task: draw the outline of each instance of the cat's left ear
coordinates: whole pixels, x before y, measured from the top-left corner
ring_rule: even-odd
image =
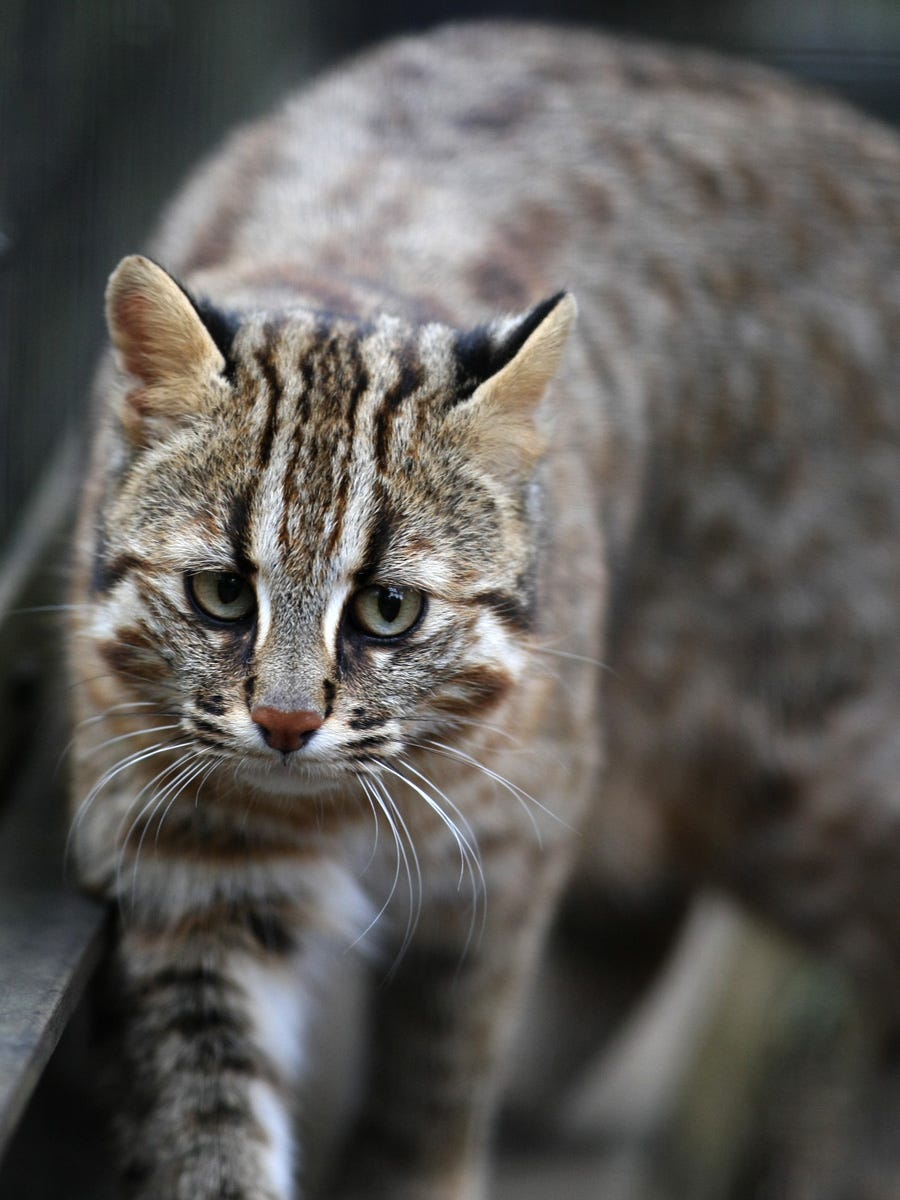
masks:
[[[119,366],[136,383],[125,394],[120,415],[125,432],[136,445],[148,444],[201,409],[210,389],[227,366],[224,357],[187,294],[167,272],[151,260],[137,255],[124,258],[110,277],[106,293],[107,323]]]
[[[562,291],[522,316],[481,328],[459,339],[456,353],[465,377],[476,384],[470,395],[451,410],[450,419],[463,427],[466,440],[488,468],[503,474],[531,470],[543,450],[539,416],[539,404],[560,363],[566,343],[577,313],[577,305],[571,294]]]

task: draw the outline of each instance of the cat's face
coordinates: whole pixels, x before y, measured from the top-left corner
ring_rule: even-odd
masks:
[[[539,449],[534,410],[561,349],[570,302],[558,299],[526,317],[463,338],[442,326],[412,329],[387,319],[370,326],[302,314],[245,320],[230,339],[225,360],[194,309],[163,271],[142,260],[126,260],[110,286],[110,326],[127,378],[119,394],[122,458],[112,473],[96,551],[94,637],[125,692],[158,705],[190,742],[239,766],[239,775],[271,791],[314,790],[480,720],[506,696],[524,666],[533,606],[533,472]]]

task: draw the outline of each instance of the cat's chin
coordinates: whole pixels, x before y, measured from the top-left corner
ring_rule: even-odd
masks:
[[[236,770],[235,777],[239,782],[248,784],[264,794],[286,797],[301,797],[335,795],[346,790],[350,778],[346,772],[327,767],[319,763],[314,763],[286,766],[279,763],[268,764],[244,761]]]

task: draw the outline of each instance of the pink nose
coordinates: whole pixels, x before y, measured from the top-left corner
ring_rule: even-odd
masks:
[[[287,712],[273,707],[257,706],[251,711],[251,718],[259,727],[266,742],[271,748],[285,753],[296,751],[306,743],[313,732],[323,724],[323,717],[315,711],[297,711]]]

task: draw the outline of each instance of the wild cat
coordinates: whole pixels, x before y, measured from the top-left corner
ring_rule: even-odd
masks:
[[[898,651],[900,644],[900,153],[895,137],[837,103],[809,95],[755,68],[569,30],[483,23],[393,42],[334,72],[228,142],[171,206],[148,257],[126,257],[109,280],[107,314],[112,351],[99,374],[99,423],[77,540],[71,666],[76,686],[72,844],[83,883],[113,904],[124,1089],[118,1111],[123,1188],[136,1197],[302,1197],[305,1151],[294,1120],[316,1109],[308,1037],[321,978],[350,945],[369,957],[373,980],[368,1084],[335,1188],[346,1195],[469,1200],[486,1194],[485,1151],[514,1016],[560,896],[579,859],[611,886],[635,886],[658,871],[719,884],[850,965],[890,1013],[900,1012]]]

